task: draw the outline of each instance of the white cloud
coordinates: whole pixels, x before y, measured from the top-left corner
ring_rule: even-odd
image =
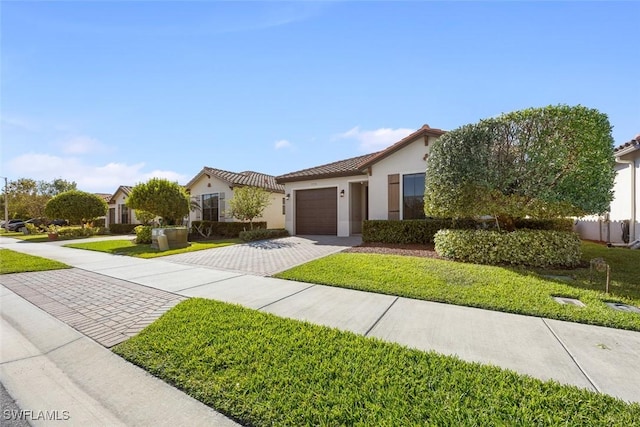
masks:
[[[275,142],[274,147],[277,150],[285,148],[289,148],[292,147],[292,143],[287,140],[283,139]]]
[[[96,139],[86,136],[75,136],[64,141],[59,144],[63,152],[67,154],[77,154],[94,153],[101,152],[105,151],[106,147]]]
[[[343,133],[336,135],[333,139],[354,139],[359,141],[361,150],[369,152],[384,149],[412,133],[415,129],[401,128],[396,129],[386,128],[382,128],[374,130],[362,130],[357,126]]]
[[[64,157],[46,154],[30,153],[19,156],[8,161],[7,166],[8,172],[15,177],[28,177],[33,179],[50,181],[56,178],[62,178],[69,181],[75,181],[81,191],[112,193],[121,185],[134,185],[138,183],[147,181],[150,177],[159,177],[182,183],[186,183],[189,177],[173,171],[155,170],[148,172],[144,170],[145,163],[141,162],[133,164],[119,163],[114,162],[102,165],[91,165],[76,157]]]

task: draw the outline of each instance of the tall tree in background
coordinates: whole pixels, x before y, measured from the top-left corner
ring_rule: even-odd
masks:
[[[606,115],[587,107],[558,105],[513,112],[456,129],[441,136],[432,147],[427,163],[425,201],[425,213],[429,216],[461,218],[492,214],[505,228],[511,228],[514,219],[523,217],[546,218],[599,214],[607,211],[613,196],[612,189],[615,175],[611,126]]]
[[[44,209],[46,204],[50,198],[62,192],[76,189],[76,183],[62,179],[55,179],[51,182],[43,181],[38,181],[28,178],[21,178],[9,182],[7,186],[9,213],[9,218],[21,218],[23,219],[45,217]],[[1,199],[0,206],[0,210],[4,211],[4,198]]]

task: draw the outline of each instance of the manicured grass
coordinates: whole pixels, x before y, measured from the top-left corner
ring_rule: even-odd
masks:
[[[260,426],[341,425],[385,426],[390,425],[448,425],[452,426],[519,425],[625,426],[635,424],[640,418],[640,405],[627,403],[609,396],[549,381],[545,382],[495,367],[465,362],[455,358],[415,350],[350,333],[275,316],[211,300],[191,299],[175,307],[137,336],[115,347],[115,352],[206,404],[246,425]]]
[[[239,243],[240,239],[228,239],[206,242],[192,242],[190,246],[185,248],[169,250],[163,252],[153,248],[148,244],[137,244],[130,240],[109,240],[94,242],[67,244],[66,247],[90,250],[115,254],[132,256],[142,258],[152,258],[183,253],[215,248],[227,246]]]
[[[71,267],[60,262],[26,254],[21,253],[6,249],[0,249],[0,274],[40,271],[69,268]]]
[[[588,283],[589,268],[570,270],[549,271],[520,268],[509,268],[468,264],[425,258],[357,253],[340,253],[307,263],[276,275],[281,278],[355,289],[420,299],[558,319],[640,331],[640,314],[624,312],[614,310],[605,305],[605,301],[620,301],[640,307],[640,252],[621,248],[609,248],[591,243],[584,243],[584,260],[603,256],[612,266],[612,283],[609,296],[604,293],[604,276],[599,272],[592,283]],[[583,308],[571,305],[561,305],[552,300],[553,295],[577,298],[587,305]],[[544,278],[541,274],[554,274],[572,277],[568,282]]]

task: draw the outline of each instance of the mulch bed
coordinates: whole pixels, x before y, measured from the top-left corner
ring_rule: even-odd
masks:
[[[343,252],[352,253],[374,253],[392,255],[397,255],[423,257],[442,259],[435,251],[433,244],[426,245],[418,244],[394,244],[372,243],[362,243],[361,245],[346,250]]]

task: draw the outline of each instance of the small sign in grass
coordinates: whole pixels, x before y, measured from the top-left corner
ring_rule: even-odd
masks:
[[[16,273],[62,269],[71,267],[63,263],[57,261],[17,252],[7,249],[0,249],[0,274]]]
[[[193,299],[179,304],[137,336],[115,347],[115,352],[208,405],[247,425],[260,426],[346,425],[389,426],[432,425],[436,426],[551,425],[591,426],[634,425],[640,418],[640,405],[627,403],[609,396],[550,381],[545,382],[495,367],[466,362],[452,357],[414,350],[347,332],[288,319],[211,300]]]

